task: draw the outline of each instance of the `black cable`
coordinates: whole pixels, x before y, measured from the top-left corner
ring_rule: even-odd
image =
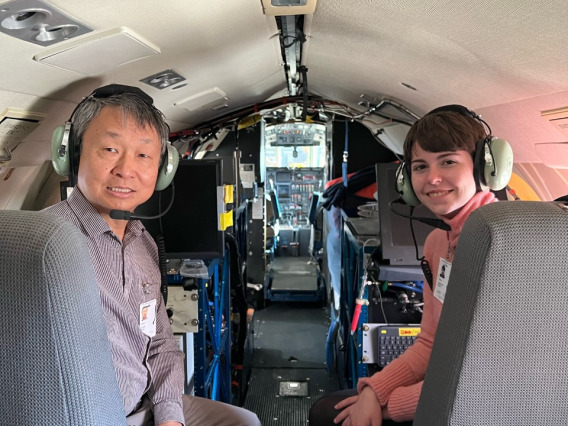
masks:
[[[371,166],[359,170],[352,174],[348,179],[348,187],[344,186],[342,181],[337,182],[326,189],[322,194],[322,208],[328,210],[333,206],[340,207],[343,205],[345,198],[349,195],[353,195],[360,190],[376,182],[375,166]]]
[[[163,215],[158,215],[159,232],[155,239],[158,250],[158,259],[161,278],[161,282],[160,291],[164,301],[164,305],[167,305],[168,295],[168,287],[167,264],[165,243],[163,226],[162,225],[162,219]],[[173,180],[171,184],[172,192],[171,197],[165,213],[171,209],[175,195],[175,188]],[[162,212],[162,192],[159,192],[158,199],[158,212]],[[168,312],[168,317],[172,317],[173,313],[174,312]]]
[[[299,41],[299,37],[290,35],[286,35],[281,37],[281,43],[280,43],[282,48],[288,48],[292,46]],[[284,41],[289,38],[293,39],[292,40],[291,42],[287,43]]]
[[[433,289],[433,275],[429,263],[424,256],[419,257],[418,247],[413,225],[413,221],[412,218],[409,218],[411,233],[415,249],[416,258],[420,263],[421,268],[428,284],[432,291]],[[414,207],[410,207],[410,217],[414,216],[413,215]]]
[[[416,217],[412,215],[412,209],[410,215],[407,215],[401,212],[394,209],[392,205],[397,204],[407,205],[401,198],[389,202],[389,207],[393,213],[399,216],[412,220],[416,220],[420,222],[439,229],[446,231],[451,231],[451,227],[445,222],[441,219],[435,219],[427,217]]]
[[[165,249],[165,241],[162,233],[160,233],[155,239],[158,250],[159,266],[161,278],[161,282],[160,291],[162,295],[164,301],[164,305],[167,305],[168,293],[167,263]]]
[[[420,265],[426,278],[428,284],[432,291],[433,289],[433,275],[428,261],[423,257],[420,260]]]
[[[244,358],[244,352],[247,333],[247,309],[248,307],[242,273],[240,255],[236,238],[231,233],[225,233],[225,242],[229,251],[230,283],[231,294],[233,299],[233,308],[236,308],[239,314],[239,325],[237,335],[236,344],[233,346],[232,355],[233,364],[242,365]]]
[[[307,109],[306,105],[308,104],[308,83],[307,76],[308,68],[303,65],[299,67],[299,71],[302,77],[302,86],[303,102],[302,115],[301,119],[305,122],[307,119]]]

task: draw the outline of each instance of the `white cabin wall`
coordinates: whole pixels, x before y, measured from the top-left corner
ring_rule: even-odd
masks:
[[[37,195],[33,204],[33,210],[40,210],[55,204],[61,201],[61,182],[68,179],[57,174],[52,170],[45,180],[40,190]],[[48,162],[51,168],[51,162],[52,161]]]
[[[39,126],[23,139],[12,152],[12,159],[9,164],[9,167],[24,167],[36,165],[40,165],[51,159],[51,136],[54,129],[65,122],[69,117],[75,106],[72,102],[57,101],[52,99],[35,96],[24,93],[19,93],[0,89],[0,114],[6,110],[15,110],[46,115],[40,122]]]
[[[51,161],[46,161],[39,165],[13,168],[7,168],[0,176],[0,209],[7,210],[39,210],[60,201],[60,194],[59,183],[63,178],[54,173]]]
[[[514,171],[529,184],[542,201],[550,201],[568,194],[568,169],[552,168],[540,163],[519,163],[515,164]]]
[[[541,112],[568,106],[568,92],[564,91],[522,100],[505,104],[497,105],[476,110],[489,124],[494,136],[506,139],[513,148],[515,167],[514,171],[526,181],[543,201],[552,200],[568,193],[568,158],[565,154],[565,148],[568,138],[545,118],[541,116]],[[540,144],[546,144],[546,157],[541,156],[537,147]],[[550,163],[550,159],[554,159],[554,164]]]

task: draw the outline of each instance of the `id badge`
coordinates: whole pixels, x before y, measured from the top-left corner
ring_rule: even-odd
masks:
[[[436,284],[434,291],[434,295],[442,304],[444,301],[447,289],[449,278],[451,271],[452,263],[443,258],[440,258],[439,266],[437,275]]]
[[[140,308],[140,319],[139,324],[141,329],[143,333],[149,337],[154,337],[156,334],[156,298],[146,302],[141,303]]]

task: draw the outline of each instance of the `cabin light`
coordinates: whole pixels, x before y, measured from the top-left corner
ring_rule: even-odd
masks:
[[[171,90],[176,90],[187,86],[187,82],[184,82],[180,84],[176,84],[176,85],[171,87]]]
[[[181,100],[174,102],[174,105],[178,107],[183,108],[191,112],[202,109],[206,109],[223,108],[227,105],[229,100],[224,91],[216,87],[214,87]]]
[[[160,72],[140,80],[142,82],[160,90],[176,85],[186,81],[186,78],[171,69],[169,69]],[[175,88],[184,87],[181,84],[180,86]]]
[[[229,107],[230,106],[226,103],[223,103],[223,104],[216,105],[210,108],[213,109],[211,110],[218,111]]]
[[[304,6],[307,4],[307,0],[271,0],[271,5],[274,6]]]
[[[16,0],[3,4],[0,10],[0,31],[13,37],[29,42],[43,46],[47,46],[93,31],[92,29],[60,11],[56,9],[51,5],[42,0]]]
[[[124,64],[161,53],[159,47],[145,40],[129,29],[124,27],[118,27],[67,42],[63,46],[45,50],[35,55],[33,59],[40,63],[87,75],[97,75],[108,71]]]

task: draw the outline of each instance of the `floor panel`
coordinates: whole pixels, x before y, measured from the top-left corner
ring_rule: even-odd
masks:
[[[290,426],[306,425],[309,409],[316,399],[339,388],[337,377],[328,375],[325,364],[325,349],[326,337],[330,322],[329,312],[318,303],[271,302],[266,308],[255,312],[253,323],[254,331],[254,354],[248,389],[244,407],[256,413],[263,425],[276,424]]]

